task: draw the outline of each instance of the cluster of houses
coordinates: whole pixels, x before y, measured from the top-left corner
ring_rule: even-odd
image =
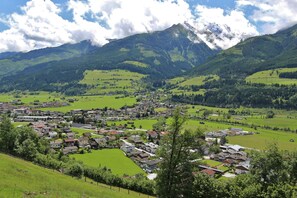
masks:
[[[60,151],[64,154],[69,154],[78,152],[79,148],[84,149],[90,149],[111,148],[118,147],[118,143],[116,142],[117,138],[114,134],[121,134],[124,132],[118,131],[112,131],[106,132],[100,134],[103,130],[96,132],[96,131],[84,133],[82,136],[79,136],[63,123],[59,123],[42,121],[36,122],[29,122],[28,126],[32,127],[39,137],[42,137],[50,141],[50,148],[54,151]]]
[[[158,144],[154,143],[154,140],[158,139],[161,135],[157,135],[152,137],[149,135],[151,134],[158,133],[154,131],[147,131],[147,136],[147,140],[150,140],[149,142],[143,142],[141,136],[137,135],[131,135],[127,140],[123,140],[123,144],[120,148],[126,155],[128,157],[134,161],[136,163],[144,170],[148,173],[152,173],[153,172],[157,169],[157,165],[160,163],[161,159],[157,158],[156,157],[156,152],[158,148]],[[148,137],[152,138],[149,139]]]
[[[244,152],[244,147],[242,147],[238,145],[222,145],[221,147],[220,145],[221,152],[220,152],[216,154],[212,154],[209,156],[211,160],[214,160],[222,163],[221,164],[220,166],[228,167],[233,169],[235,174],[245,174],[249,172],[250,166],[250,160],[252,160],[248,157],[246,152]],[[211,167],[204,165],[199,165],[201,172],[206,174],[212,177],[219,176],[223,175],[228,169],[223,170],[218,168],[219,167]]]
[[[214,139],[223,137],[224,136],[229,136],[252,135],[254,134],[254,132],[244,131],[243,129],[239,128],[229,128],[231,129],[226,129],[217,131],[207,132],[205,135],[206,141],[210,140],[214,140]]]
[[[156,170],[158,164],[161,160],[157,158],[155,158],[155,154],[151,153],[147,152],[149,151],[144,150],[139,147],[140,146],[139,144],[137,148],[134,144],[128,142],[124,142],[120,148],[126,155],[128,157],[134,161],[137,164],[145,171],[148,173],[151,173],[155,171],[153,170]]]

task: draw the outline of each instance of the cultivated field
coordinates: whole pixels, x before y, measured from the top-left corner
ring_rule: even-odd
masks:
[[[87,91],[88,94],[102,94],[113,93],[113,94],[126,92],[130,93],[138,89],[139,87],[139,82],[141,78],[145,77],[145,75],[134,72],[123,70],[87,70],[84,74],[84,78],[80,82],[81,84],[85,84],[93,86],[94,87],[88,90]],[[140,67],[146,67],[146,66],[138,62],[134,61],[134,65],[136,64]]]
[[[131,106],[136,103],[136,99],[133,97],[113,96],[75,96],[73,97],[67,97],[67,99],[71,98],[77,100],[72,103],[71,102],[69,106],[58,107],[52,108],[43,108],[40,110],[46,110],[64,112],[68,112],[75,109],[90,110],[88,109],[105,108],[103,107],[118,109],[124,106]]]
[[[273,84],[290,85],[297,84],[297,79],[280,78],[279,75],[280,73],[287,72],[292,72],[297,71],[297,68],[281,68],[283,69],[278,69],[262,71],[255,73],[250,76],[249,75],[246,79],[246,82],[254,83],[269,84]]]
[[[124,153],[119,149],[106,149],[102,150],[93,150],[92,153],[78,154],[70,155],[73,157],[77,160],[82,162],[87,165],[95,167],[106,167],[111,170],[113,174],[122,175],[126,174],[131,176],[139,173],[143,173],[144,175],[144,171],[130,159],[124,155]]]
[[[0,170],[1,174],[0,185],[0,197],[74,197],[98,197],[98,195],[103,198],[117,198],[148,197],[146,196],[132,191],[128,194],[127,190],[122,189],[119,193],[117,188],[113,187],[110,190],[108,186],[101,184],[97,186],[96,183],[91,184],[89,179],[86,183],[83,179],[77,179],[67,176],[55,171],[37,166],[29,162],[2,154],[0,154]]]

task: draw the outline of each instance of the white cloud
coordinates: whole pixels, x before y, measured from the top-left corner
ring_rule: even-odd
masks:
[[[73,15],[73,19],[69,21],[61,17],[62,10],[50,0],[31,0],[26,3],[26,5],[21,8],[22,14],[13,13],[5,19],[5,23],[11,28],[0,33],[0,52],[7,51],[26,51],[39,48],[62,45],[64,43],[71,43],[78,42],[82,40],[90,39],[95,44],[102,45],[108,42],[109,38],[122,38],[137,33],[160,30],[167,28],[174,24],[189,20],[192,16],[188,4],[183,0],[166,0],[162,1],[156,0],[91,0],[85,1],[73,0],[69,0],[67,4],[68,9]],[[88,14],[94,18],[91,20],[85,19]]]
[[[115,38],[120,38],[128,36],[137,33],[141,33],[151,31],[162,30],[169,27],[174,24],[183,22],[190,19],[192,17],[191,12],[187,3],[182,0],[175,1],[167,0],[163,1],[153,0],[99,0],[89,0],[88,2],[91,12],[97,17],[98,21],[105,23],[110,33],[110,37]]]
[[[238,10],[232,10],[227,13],[223,9],[219,8],[210,8],[199,4],[196,8],[197,19],[195,20],[194,25],[201,34],[200,36],[207,44],[213,48],[218,47],[225,49],[235,45],[243,39],[249,37],[254,36],[259,34],[255,26],[252,25],[246,18],[243,12]]]
[[[233,10],[226,11],[220,8],[214,8],[201,5],[196,5],[195,10],[191,10],[190,6],[186,0],[67,0],[67,10],[62,10],[61,6],[52,2],[51,0],[30,0],[21,8],[22,14],[13,13],[6,18],[0,17],[0,22],[5,21],[6,25],[11,27],[7,30],[0,32],[0,52],[7,51],[26,51],[39,48],[57,46],[66,43],[73,43],[89,39],[95,44],[102,45],[108,42],[108,39],[116,39],[125,37],[137,33],[150,32],[158,30],[162,30],[178,23],[188,22],[198,29],[201,39],[205,41],[211,47],[219,47],[224,49],[232,46],[236,44],[241,40],[247,37],[259,34],[255,26],[251,24],[245,15],[244,10],[246,6],[252,6],[257,8],[251,17],[255,22],[266,22],[264,28],[270,33],[284,27],[288,26],[297,20],[297,15],[293,14],[297,11],[297,0],[236,0],[238,7]],[[67,20],[62,17],[64,11],[72,12],[73,17],[71,21]],[[211,34],[210,30],[216,30],[215,34]]]
[[[297,23],[297,0],[237,0],[238,6],[244,9],[246,6],[250,6],[254,7],[253,14],[249,17],[256,22],[262,22],[261,29],[261,33],[274,33],[279,30],[293,25]]]
[[[21,8],[22,12],[21,14],[14,13],[6,18],[5,23],[11,28],[0,33],[0,52],[7,51],[27,51],[40,48],[58,46],[67,43],[73,43],[88,39],[92,40],[94,43],[102,45],[108,42],[105,38],[105,29],[103,28],[97,23],[84,20],[81,16],[88,8],[80,12],[80,10],[84,4],[76,4],[68,8],[73,10],[73,16],[74,14],[73,23],[61,17],[61,11],[59,7],[50,0],[40,1],[42,0],[30,0],[26,5]]]
[[[2,44],[0,47],[0,51],[25,51],[37,48],[41,48],[51,46],[59,45],[68,42],[72,42],[71,36],[67,30],[72,28],[70,23],[59,16],[60,10],[55,4],[50,1],[45,1],[34,0],[27,2],[25,6],[21,8],[23,14],[12,13],[6,20],[6,24],[11,28],[0,33],[0,43]]]

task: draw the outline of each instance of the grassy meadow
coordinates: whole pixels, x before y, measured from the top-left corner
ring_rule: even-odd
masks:
[[[11,102],[15,100],[19,100],[23,103],[27,105],[29,105],[33,103],[35,101],[44,102],[57,101],[61,101],[63,96],[61,94],[53,92],[54,93],[44,92],[9,92],[11,93],[0,94],[0,102]]]
[[[281,68],[283,69],[278,69],[262,71],[255,73],[251,75],[246,78],[246,82],[254,83],[269,84],[275,84],[288,85],[292,85],[297,84],[297,79],[281,78],[279,76],[280,73],[287,72],[292,72],[297,71],[297,68]]]
[[[86,110],[91,109],[108,107],[109,108],[118,109],[124,106],[131,106],[136,104],[136,97],[124,97],[123,95],[101,96],[100,95],[94,96],[75,96],[71,97],[56,93],[42,92],[22,92],[18,93],[14,92],[9,92],[11,93],[0,94],[0,102],[11,102],[15,100],[19,100],[26,105],[32,105],[36,101],[43,102],[60,101],[64,101],[70,104],[69,106],[56,107],[40,108],[40,109],[45,111],[47,110],[51,111],[68,112],[75,109],[81,109]],[[69,103],[68,99],[72,99],[76,100],[73,103]]]
[[[199,105],[188,105],[187,113],[191,116],[196,116],[203,117],[204,110],[208,110],[212,112],[212,114],[208,116],[208,118],[216,120],[232,121],[244,124],[253,124],[261,127],[268,126],[274,128],[274,127],[281,128],[289,128],[292,130],[297,130],[297,111],[292,111],[275,109],[255,108],[246,108],[242,107],[234,109],[235,115],[231,115],[230,119],[225,118],[223,114],[227,114],[230,109],[226,108],[210,107]],[[273,118],[266,118],[267,112],[272,110],[275,114]],[[249,115],[245,115],[241,112],[249,112]]]
[[[1,174],[0,185],[0,197],[45,197],[49,198],[60,197],[97,197],[100,195],[101,198],[122,198],[145,197],[149,196],[130,191],[129,195],[127,190],[123,189],[119,192],[118,188],[112,187],[110,190],[108,186],[101,184],[97,185],[89,180],[86,182],[82,179],[77,179],[67,176],[55,171],[38,166],[26,161],[6,155],[0,153],[0,170]]]
[[[259,134],[250,135],[246,136],[235,136],[227,138],[230,144],[238,144],[242,146],[247,147],[258,149],[264,149],[268,144],[272,143],[277,142],[281,150],[297,150],[297,135],[296,133],[277,131],[259,128],[256,130],[252,128],[239,125],[230,124],[214,122],[210,121],[202,121],[205,123],[201,125],[199,120],[188,120],[185,124],[184,128],[189,129],[194,131],[198,129],[202,130],[203,132],[208,131],[214,131],[218,130],[232,128],[230,127],[241,128],[247,131],[258,132]],[[296,141],[294,142],[290,142],[290,138]]]
[[[140,120],[136,120],[120,121],[108,121],[107,124],[109,125],[116,124],[117,126],[119,125],[123,125],[127,124],[127,127],[132,127],[132,124],[128,124],[133,122],[135,124],[133,124],[136,128],[140,128],[140,125],[142,129],[150,130],[153,129],[153,123],[154,125],[157,121],[158,120],[150,119],[142,119]]]
[[[124,155],[124,153],[119,149],[104,149],[102,150],[93,150],[92,153],[78,154],[71,155],[72,158],[73,156],[76,160],[81,161],[85,164],[90,166],[97,167],[101,166],[102,167],[106,166],[109,170],[110,168],[113,174],[122,175],[126,174],[131,176],[140,173],[145,173],[143,170],[130,159]]]
[[[257,128],[257,131],[253,128],[241,125],[242,124],[234,124],[211,121],[200,120],[188,119],[185,123],[183,128],[194,131],[199,130],[203,132],[207,132],[221,130],[230,128],[234,127],[235,128],[241,128],[247,131],[257,132],[258,134],[251,135],[247,136],[240,136],[228,137],[229,143],[232,144],[238,144],[247,147],[259,149],[263,149],[270,143],[277,142],[281,150],[297,150],[297,133],[286,132],[282,131],[276,131],[267,129]],[[153,124],[157,123],[157,120],[144,119],[142,120],[108,122],[109,126],[114,123],[117,125],[121,124],[123,125],[129,122],[134,122],[135,127],[138,128],[138,125],[142,125],[142,129],[152,129]],[[290,142],[290,139],[294,139],[296,142]],[[168,118],[167,122],[169,125],[170,121]],[[204,124],[199,123],[203,122]],[[130,126],[128,123],[128,127]]]
[[[64,112],[68,112],[75,109],[89,110],[90,109],[102,108],[106,107],[111,108],[118,109],[124,106],[131,106],[136,103],[136,99],[133,97],[113,96],[76,96],[72,97],[68,97],[71,98],[78,100],[76,101],[75,101],[68,106],[49,108],[41,108],[41,110],[46,110]]]
[[[92,85],[94,87],[88,90],[87,89],[87,94],[102,94],[122,92],[124,91],[130,93],[134,91],[139,87],[138,83],[141,78],[145,77],[145,75],[134,72],[132,72],[124,70],[87,70],[84,74],[84,78],[79,82],[82,84]],[[134,66],[135,64],[141,67],[147,67],[144,64],[139,62],[133,61]]]
[[[218,79],[220,78],[216,75],[209,75],[207,76],[201,76],[190,78],[179,77],[171,79],[167,82],[170,84],[175,85],[175,88],[171,89],[171,93],[176,94],[199,94],[203,95],[205,92],[204,88],[197,91],[192,91],[191,86],[199,86],[204,84],[209,81]]]

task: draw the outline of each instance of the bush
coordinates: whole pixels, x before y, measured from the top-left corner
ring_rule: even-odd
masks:
[[[78,163],[72,163],[68,165],[66,169],[66,172],[65,173],[72,176],[79,178],[81,178],[83,176],[84,172],[84,170],[82,166]]]

